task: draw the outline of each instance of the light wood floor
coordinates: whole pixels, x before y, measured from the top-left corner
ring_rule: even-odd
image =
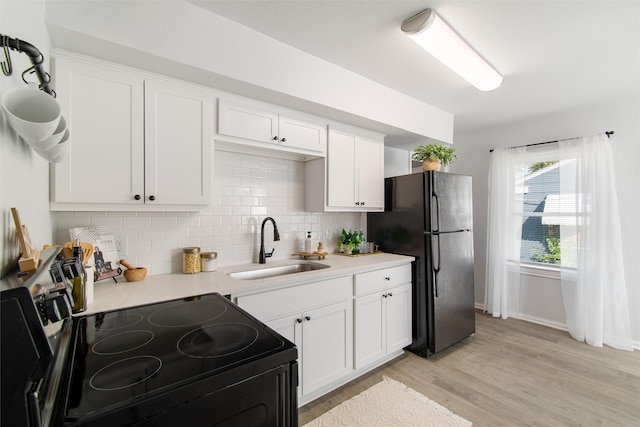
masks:
[[[299,409],[299,420],[301,426],[335,406],[375,384],[385,375],[404,383],[473,423],[475,427],[490,426],[640,426],[640,351],[624,352],[607,347],[597,348],[573,340],[567,333],[527,322],[512,319],[502,320],[477,312],[476,335],[427,360],[409,353],[382,366],[374,371]]]

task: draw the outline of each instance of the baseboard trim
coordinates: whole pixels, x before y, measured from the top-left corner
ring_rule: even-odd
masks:
[[[566,332],[569,332],[566,324],[558,322],[548,320],[548,319],[541,318],[524,314],[519,314],[516,316],[512,316],[515,318],[532,323],[537,324],[548,327]],[[640,341],[636,340],[633,340],[632,343],[634,350],[640,350]],[[479,303],[475,302],[475,308],[484,312],[484,304]]]

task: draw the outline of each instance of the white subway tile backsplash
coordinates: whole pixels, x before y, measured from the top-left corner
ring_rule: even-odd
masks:
[[[251,207],[247,206],[233,206],[231,207],[231,211],[232,215],[241,215],[246,216],[251,215]]]
[[[140,213],[140,216],[130,217],[123,217],[122,228],[151,228],[151,216]]]
[[[201,226],[197,227],[189,227],[189,236],[192,237],[207,237],[211,236],[211,227],[209,226]]]
[[[68,229],[72,228],[79,227],[86,227],[91,225],[91,217],[78,217],[74,216],[68,217],[67,215],[63,217],[58,217],[56,222],[57,224],[57,230],[65,231],[67,241],[69,237]]]
[[[254,216],[265,216],[269,214],[268,209],[266,206],[254,206],[250,207],[250,214]]]
[[[189,228],[187,227],[177,227],[175,228],[166,228],[165,231],[165,238],[170,239],[184,238],[189,237]]]
[[[178,249],[178,239],[165,239],[163,240],[151,240],[151,249],[153,253],[157,253],[168,250],[174,250]]]
[[[151,240],[129,240],[128,243],[128,251],[130,254],[134,254],[139,257],[146,254],[151,254]]]
[[[313,242],[323,241],[326,250],[333,250],[341,229],[359,229],[361,217],[359,213],[313,213],[304,211],[304,163],[295,161],[220,151],[215,151],[212,205],[205,210],[198,212],[56,212],[56,243],[61,244],[69,240],[68,228],[95,225],[105,225],[111,228],[114,234],[128,236],[128,253],[126,257],[132,264],[148,267],[150,275],[182,271],[182,247],[200,246],[202,251],[218,251],[218,264],[222,266],[256,262],[260,245],[260,226],[265,217],[270,216],[277,222],[281,237],[281,241],[273,242],[273,228],[270,223],[265,226],[265,245],[267,250],[275,249],[273,259],[287,259],[302,248],[307,231],[312,231]]]
[[[141,241],[148,240],[158,240],[166,238],[165,228],[142,228],[138,230],[138,234],[137,238]]]
[[[173,215],[158,217],[151,218],[151,228],[166,228],[177,227],[177,216]]]
[[[190,216],[180,217],[177,218],[177,223],[178,227],[193,227],[200,226],[200,216],[191,215]]]

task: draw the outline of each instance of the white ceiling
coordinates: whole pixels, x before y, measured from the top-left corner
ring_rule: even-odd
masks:
[[[640,1],[474,1],[322,0],[257,1],[189,0],[195,5],[260,32],[284,43],[347,69],[455,115],[455,134],[467,133],[484,127],[498,125],[632,96],[637,98],[640,88]],[[477,51],[504,76],[504,85],[491,92],[480,92],[451,72],[400,32],[401,21],[430,6]]]

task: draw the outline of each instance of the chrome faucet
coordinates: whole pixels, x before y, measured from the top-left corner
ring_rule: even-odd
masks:
[[[278,229],[275,221],[272,217],[268,217],[263,220],[261,227],[261,244],[259,256],[259,264],[266,264],[266,258],[271,257],[275,251],[275,247],[270,253],[265,253],[264,242],[264,230],[266,221],[271,221],[273,225],[274,229],[274,241],[279,241],[280,237]]]

